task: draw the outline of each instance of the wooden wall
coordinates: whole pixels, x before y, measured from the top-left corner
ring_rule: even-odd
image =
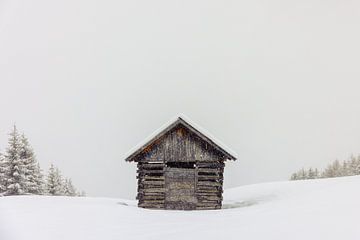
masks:
[[[138,163],[138,193],[137,197],[139,207],[149,208],[187,210],[202,209],[220,209],[222,205],[223,181],[224,162],[197,162],[194,169],[166,167],[165,163],[151,163]]]
[[[143,150],[141,154],[140,153],[134,161],[141,162],[156,162],[179,161],[220,161],[225,160],[225,156],[219,151],[206,142],[204,141],[184,127],[178,126],[161,138],[154,142],[155,143]]]

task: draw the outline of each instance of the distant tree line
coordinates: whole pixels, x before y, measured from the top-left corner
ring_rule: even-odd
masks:
[[[340,177],[345,176],[349,176],[360,175],[360,155],[356,157],[355,156],[351,156],[348,160],[345,160],[341,162],[337,160],[334,161],[330,164],[322,171],[320,171],[316,168],[302,169],[296,172],[291,175],[290,180],[302,180],[306,179],[327,178]]]
[[[24,134],[19,134],[15,125],[9,136],[8,145],[4,153],[0,153],[0,195],[6,196],[9,195],[23,195],[27,194],[42,195],[73,196],[84,196],[86,193],[77,191],[70,178],[64,178],[58,168],[51,164],[51,165],[46,176],[44,176],[43,172],[37,160],[34,152],[28,140]]]

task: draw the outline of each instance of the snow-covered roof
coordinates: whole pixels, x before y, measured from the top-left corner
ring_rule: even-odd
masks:
[[[147,147],[155,141],[163,136],[175,127],[181,124],[202,139],[211,145],[223,154],[230,160],[236,160],[237,158],[236,153],[229,148],[211,134],[205,129],[201,127],[184,115],[178,115],[158,129],[145,139],[130,150],[125,156],[125,161],[132,161],[135,156],[140,153]]]

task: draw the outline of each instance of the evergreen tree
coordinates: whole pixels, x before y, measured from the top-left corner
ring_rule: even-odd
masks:
[[[298,176],[300,177],[297,179],[303,180],[308,179],[308,175],[306,170],[303,168],[299,171]]]
[[[333,163],[329,164],[327,168],[324,170],[323,175],[324,178],[330,178],[337,177],[341,176],[342,168],[338,160],[335,160]]]
[[[354,175],[360,175],[360,155],[355,159],[355,163],[356,163],[354,167]]]
[[[290,180],[298,180],[298,177],[297,173],[293,173],[291,176]]]
[[[347,161],[343,161],[342,167],[341,170],[341,175],[344,176],[350,176],[351,174],[350,175],[349,163]]]
[[[67,196],[76,196],[77,194],[77,192],[75,188],[72,183],[72,180],[69,178],[65,180],[64,187],[64,195]]]
[[[314,179],[318,178],[318,171],[317,169],[313,170],[312,168],[309,168],[308,173],[307,179]]]
[[[58,180],[59,189],[59,193],[60,195],[64,195],[65,189],[65,182],[61,173],[59,169],[60,168],[56,168],[56,177]]]
[[[322,174],[322,178],[331,178],[335,176],[335,173],[333,171],[332,164],[329,164],[324,170]]]
[[[38,163],[35,169],[35,180],[37,188],[36,193],[37,194],[41,195],[45,194],[45,185],[44,176],[40,167],[39,163]]]
[[[6,191],[7,175],[7,169],[5,160],[4,156],[0,153],[0,194]]]
[[[354,175],[358,175],[356,174],[357,164],[357,160],[353,155],[350,158],[349,162],[348,160],[348,171],[350,176]]]
[[[316,168],[315,167],[314,173],[317,179],[318,177],[319,179],[320,175],[319,170]]]
[[[50,167],[48,173],[46,185],[48,195],[56,195],[58,196],[63,194],[63,189],[62,178],[60,172],[58,168],[55,168],[53,164],[52,163]]]
[[[17,195],[22,194],[26,191],[27,185],[26,187],[25,165],[24,161],[20,157],[20,147],[21,149],[20,137],[16,128],[16,126],[14,126],[13,130],[10,135],[8,142],[8,148],[6,149],[5,160],[7,166],[6,181],[6,195]]]
[[[42,186],[42,175],[35,157],[35,155],[27,139],[23,133],[20,138],[21,147],[20,148],[20,157],[24,163],[25,170],[24,170],[26,181],[26,191],[27,193],[36,194],[42,194],[43,191]]]

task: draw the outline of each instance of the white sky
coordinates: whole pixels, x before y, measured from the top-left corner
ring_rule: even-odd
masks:
[[[323,167],[332,160],[346,158],[352,153],[360,153],[360,30],[360,1],[308,0],[301,1],[285,0],[214,1],[206,0],[164,1],[67,0],[59,1],[37,0],[0,0],[0,149],[6,148],[7,134],[14,122],[25,132],[34,147],[41,165],[45,168],[52,162],[91,196],[101,196],[134,198],[136,189],[135,164],[123,162],[123,154],[179,112],[185,114],[237,152],[240,161],[228,163],[225,172],[225,187],[287,179],[292,172],[302,167]]]

